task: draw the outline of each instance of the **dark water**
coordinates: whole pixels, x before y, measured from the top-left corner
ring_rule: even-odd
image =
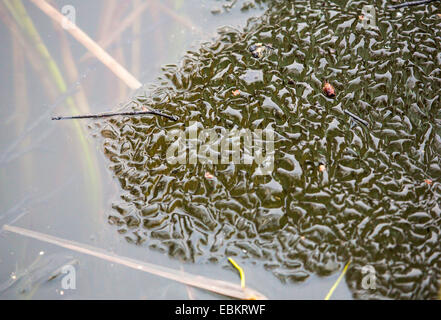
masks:
[[[387,1],[375,1],[377,28],[365,28],[360,17],[364,1],[289,2],[274,0],[262,18],[250,20],[245,30],[223,29],[217,41],[185,56],[179,65],[167,66],[156,86],[142,89],[128,107],[135,107],[137,102],[144,102],[156,109],[179,116],[178,123],[156,117],[114,119],[100,125],[104,152],[121,189],[120,199],[115,199],[109,221],[127,241],[158,250],[175,258],[196,263],[228,265],[227,256],[258,266],[285,282],[301,282],[314,275],[326,276],[338,272],[351,259],[346,280],[355,298],[407,298],[430,299],[438,297],[440,275],[441,151],[441,113],[440,104],[441,70],[441,3],[393,11],[386,8]],[[198,121],[200,128],[255,129],[273,128],[275,132],[275,160],[272,175],[256,176],[256,165],[168,164],[165,153],[170,144],[166,139],[167,131],[188,127],[190,121]],[[362,288],[364,266],[373,266],[376,278],[376,290]],[[259,59],[253,58],[248,49],[250,45],[259,42],[273,46]],[[321,92],[325,78],[335,86],[336,98],[328,98]],[[345,109],[368,121],[367,127],[346,116]],[[214,175],[213,180],[205,177],[207,170]],[[324,164],[327,170],[319,171],[319,164]],[[253,73],[261,74],[261,78],[249,76]],[[233,90],[241,90],[239,95],[232,95]]]

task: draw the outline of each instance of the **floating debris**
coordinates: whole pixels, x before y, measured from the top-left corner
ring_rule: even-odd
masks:
[[[434,182],[430,179],[425,179],[424,182],[429,185],[430,185]]]
[[[245,2],[242,6],[240,10],[243,11],[248,11],[250,9],[256,8],[256,7],[255,3],[251,1],[246,1],[248,2]]]
[[[207,171],[205,174],[205,178],[208,179],[213,179],[214,177],[211,173]]]
[[[323,91],[327,97],[335,97],[335,91],[334,87],[328,82],[326,80],[323,87]]]
[[[222,13],[222,9],[217,7],[212,9],[211,10],[211,14],[216,15],[220,14]]]
[[[240,91],[239,90],[235,90],[233,91],[232,92],[233,96],[237,96],[240,95]]]
[[[319,170],[320,172],[324,172],[326,170],[326,166],[324,164],[320,164],[319,166]]]
[[[270,49],[273,50],[273,47],[261,43],[257,43],[255,44],[250,46],[249,49],[249,50],[254,58],[261,58],[266,50],[266,49]]]

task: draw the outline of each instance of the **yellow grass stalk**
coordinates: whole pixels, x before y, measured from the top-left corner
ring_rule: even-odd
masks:
[[[61,25],[65,25],[68,32],[78,41],[82,44],[100,60],[105,65],[116,75],[130,87],[128,88],[135,89],[139,88],[143,85],[112,57],[105,51],[94,41],[77,26],[67,19],[59,12],[45,1],[43,0],[30,0],[33,3],[47,15]]]
[[[220,280],[212,279],[157,265],[117,255],[99,248],[65,239],[14,226],[4,225],[3,228],[4,230],[32,238],[59,246],[85,254],[123,265],[133,269],[149,273],[195,287],[213,292],[222,295],[245,300],[267,299],[265,296],[258,292],[249,288],[243,288],[239,285]]]
[[[347,271],[348,268],[351,262],[351,260],[350,259],[344,268],[342,272],[337,280],[331,288],[324,300],[329,300],[331,297],[333,293],[338,286]]]
[[[240,277],[241,283],[241,287],[244,288],[245,288],[245,275],[243,269],[237,264],[233,258],[229,257],[228,259],[231,264],[238,270]]]

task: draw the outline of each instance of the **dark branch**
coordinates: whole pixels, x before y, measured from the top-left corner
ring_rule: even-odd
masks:
[[[406,7],[419,5],[426,4],[436,1],[441,1],[439,0],[422,0],[424,1],[420,1],[406,2],[401,4],[395,5],[390,6],[390,8],[395,9]]]
[[[52,120],[61,120],[74,119],[78,119],[95,118],[93,119],[102,118],[116,116],[131,116],[144,115],[151,114],[161,116],[174,121],[176,121],[179,119],[177,117],[164,114],[158,111],[152,110],[148,111],[144,111],[122,112],[109,113],[95,114],[84,115],[72,116],[64,116],[52,117]]]

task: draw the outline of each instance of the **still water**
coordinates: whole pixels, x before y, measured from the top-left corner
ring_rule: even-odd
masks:
[[[151,1],[130,26],[107,46],[107,51],[146,85],[133,93],[99,62],[86,55],[86,50],[29,2],[23,5],[66,83],[65,88],[48,75],[53,69],[38,68],[26,48],[2,23],[1,73],[1,222],[92,245],[125,256],[226,281],[239,282],[238,275],[226,258],[231,256],[245,269],[247,285],[272,299],[323,299],[350,260],[345,277],[332,295],[332,300],[357,298],[432,299],[438,296],[440,275],[440,167],[441,7],[439,3],[397,10],[387,8],[387,1],[375,1],[367,10],[363,1],[266,1],[169,1]],[[53,299],[126,298],[141,299],[219,299],[219,296],[84,255],[4,231],[0,237],[0,297],[4,299],[48,298]],[[192,121],[201,129],[272,129],[275,133],[274,171],[267,175],[256,175],[256,164],[166,163],[167,133],[174,129],[187,130]],[[143,1],[54,1],[58,8],[74,9],[76,24],[93,38],[106,44],[114,31],[142,5]],[[180,118],[175,122],[153,116],[51,123],[51,115],[137,109],[142,103]],[[76,271],[76,289],[63,291],[59,269],[68,262]],[[328,99],[321,90],[325,79],[334,85],[337,96]],[[265,45],[261,55],[254,56],[248,49],[259,42]],[[346,110],[367,122],[367,126],[346,114]]]

